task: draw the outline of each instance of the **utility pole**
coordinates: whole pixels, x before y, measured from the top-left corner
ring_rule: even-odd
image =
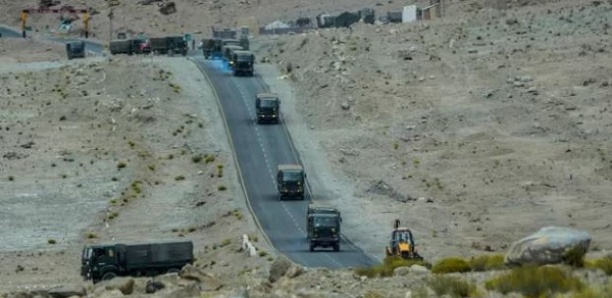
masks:
[[[109,32],[109,43],[112,39],[113,41],[113,24],[114,14],[113,9],[112,7],[108,15],[109,21],[109,27],[110,25]]]

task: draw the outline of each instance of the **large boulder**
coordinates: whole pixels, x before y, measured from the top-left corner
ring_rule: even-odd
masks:
[[[286,274],[288,270],[292,267],[292,263],[290,260],[283,256],[279,256],[272,264],[270,268],[268,280],[273,283],[279,279]]]
[[[512,244],[505,256],[505,263],[510,266],[515,265],[534,264],[539,265],[563,263],[568,252],[586,254],[591,242],[591,236],[586,232],[564,227],[551,227],[545,227],[533,234],[517,241]]]

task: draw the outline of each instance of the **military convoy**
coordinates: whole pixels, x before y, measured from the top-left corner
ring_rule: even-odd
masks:
[[[168,36],[164,37],[143,38],[123,39],[112,40],[109,44],[109,50],[112,55],[123,54],[131,55],[136,54],[147,54],[151,53],[160,54],[165,54],[172,56],[175,54],[180,54],[186,57],[188,50],[188,46],[183,36]]]
[[[192,241],[169,241],[165,242],[128,244],[103,244],[84,247],[82,251],[81,274],[84,280],[92,280],[94,284],[99,282],[109,280],[121,276],[154,276],[167,273],[179,272],[186,264],[193,264],[194,260],[193,245]]]

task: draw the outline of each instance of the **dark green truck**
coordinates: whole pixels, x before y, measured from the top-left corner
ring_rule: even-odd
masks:
[[[92,280],[94,284],[104,280],[109,280],[119,276],[154,276],[167,273],[178,272],[187,264],[193,264],[194,260],[193,245],[192,241],[169,241],[165,242],[132,244],[106,244],[87,246],[83,248],[82,253],[81,275],[84,280]]]

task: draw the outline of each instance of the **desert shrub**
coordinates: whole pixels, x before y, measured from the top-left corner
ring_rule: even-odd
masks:
[[[385,257],[383,264],[377,265],[370,267],[365,267],[357,268],[355,271],[356,275],[365,276],[369,278],[378,277],[383,277],[392,276],[395,269],[399,267],[409,267],[413,265],[419,265],[423,266],[427,268],[431,268],[431,266],[428,262],[415,260],[407,260],[397,256]]]
[[[181,175],[175,177],[175,181],[180,181],[185,180],[185,176]]]
[[[556,293],[565,293],[571,291],[578,291],[583,289],[583,285],[579,279],[568,274],[558,267],[549,267],[527,266],[516,268],[509,272],[501,275],[486,282],[485,287],[489,290],[494,290],[506,295],[511,292],[519,293],[529,298],[534,297],[534,298]]]
[[[437,296],[449,295],[452,297],[472,297],[477,291],[476,286],[469,283],[460,277],[452,276],[437,275],[428,279],[427,283],[430,288],[435,292]]]
[[[380,294],[380,293],[369,290],[362,295],[363,298],[383,298],[386,297]]]
[[[88,232],[86,235],[88,239],[94,239],[98,237],[97,234],[96,234],[92,232]]]
[[[563,256],[563,262],[568,265],[574,267],[580,268],[584,267],[584,259],[586,252],[586,251],[577,247],[575,247],[567,251]]]
[[[202,161],[204,157],[201,155],[196,155],[192,157],[192,161],[195,163],[198,163]]]
[[[52,244],[52,245],[57,243],[58,242],[54,239],[48,239],[48,244]]]
[[[470,264],[465,260],[461,258],[455,257],[450,258],[442,259],[435,264],[432,269],[432,273],[441,274],[451,273],[458,272],[462,273],[471,271]]]
[[[505,268],[504,259],[504,255],[483,255],[479,256],[470,258],[469,264],[472,271],[481,271],[500,270]]]
[[[608,256],[600,259],[590,260],[586,261],[585,267],[592,269],[600,269],[604,271],[607,275],[612,275],[612,256]]]

